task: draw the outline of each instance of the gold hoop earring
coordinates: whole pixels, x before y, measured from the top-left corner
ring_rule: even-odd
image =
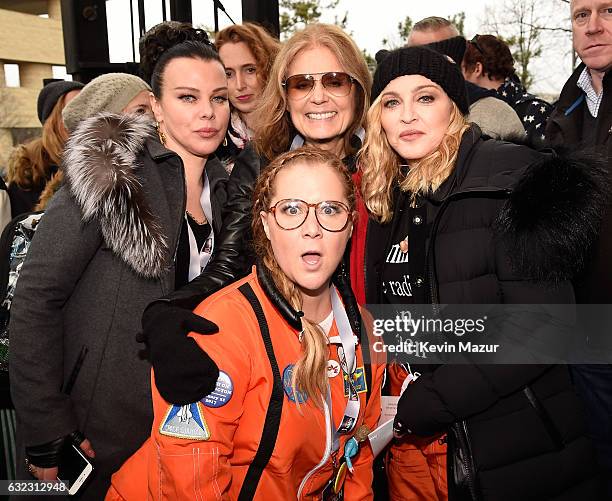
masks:
[[[225,136],[222,144],[223,144],[224,147],[227,147],[228,145],[228,143],[227,136]]]
[[[165,146],[166,144],[166,137],[165,133],[161,130],[160,123],[156,121],[155,126],[156,130],[158,134],[159,139],[162,145]]]

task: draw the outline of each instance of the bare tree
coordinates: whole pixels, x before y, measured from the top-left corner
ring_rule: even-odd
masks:
[[[485,19],[483,26],[485,31],[493,34],[506,41],[510,47],[517,66],[516,71],[524,86],[528,89],[534,82],[534,76],[532,70],[533,63],[540,57],[545,56],[550,52],[558,51],[560,46],[564,46],[571,50],[571,26],[569,18],[569,0],[550,0],[546,3],[539,0],[505,0],[503,4],[493,7],[488,5],[485,9]]]
[[[404,20],[398,22],[397,27],[397,39],[395,36],[391,38],[383,38],[382,43],[381,41],[383,47],[390,50],[401,47],[405,44],[408,37],[411,31],[413,26],[413,22],[410,16],[406,16]]]

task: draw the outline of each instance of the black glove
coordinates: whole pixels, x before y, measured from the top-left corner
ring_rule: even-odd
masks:
[[[219,331],[216,324],[187,310],[161,301],[152,304],[145,310],[142,320],[143,332],[136,338],[140,342],[145,342],[149,350],[149,357],[154,369],[156,386],[161,395],[166,401],[181,405],[197,402],[214,390],[219,374],[219,369],[213,360],[187,334],[192,331],[201,334],[213,334]]]
[[[47,443],[35,446],[26,447],[26,458],[28,463],[40,468],[52,468],[58,466],[61,451],[66,440],[72,441],[77,447],[83,442],[84,438],[83,434],[78,431],[74,431],[69,435],[61,437]]]

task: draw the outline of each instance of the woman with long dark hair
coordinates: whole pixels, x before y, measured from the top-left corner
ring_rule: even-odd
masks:
[[[255,140],[238,156],[228,184],[228,198],[225,230],[219,241],[219,246],[206,272],[182,289],[150,305],[143,316],[143,330],[151,349],[158,385],[164,398],[175,403],[186,403],[198,400],[214,388],[216,368],[210,361],[193,355],[193,347],[185,337],[189,330],[185,323],[195,317],[190,311],[211,293],[248,272],[253,261],[250,243],[250,228],[253,188],[261,171],[278,155],[305,145],[332,152],[341,158],[352,174],[356,169],[356,154],[360,146],[369,99],[371,77],[364,59],[354,41],[338,26],[313,23],[284,42],[275,60],[255,115]],[[345,301],[354,303],[348,276],[340,271],[333,280],[345,296]],[[193,361],[194,366],[180,362],[187,359]],[[166,346],[173,346],[173,351],[166,350]],[[176,322],[177,315],[183,322]]]
[[[67,440],[79,445],[94,464],[94,476],[84,492],[88,499],[101,499],[108,488],[111,474],[146,440],[151,424],[149,365],[141,354],[136,339],[141,313],[150,301],[190,281],[205,268],[222,227],[221,212],[225,202],[226,171],[213,154],[223,139],[229,119],[226,73],[213,47],[199,42],[187,42],[170,47],[158,60],[153,74],[151,103],[156,123],[149,116],[102,114],[81,121],[71,135],[64,157],[65,186],[57,192],[41,221],[21,273],[11,312],[11,388],[18,419],[18,461],[20,478],[56,479],[59,452]]]

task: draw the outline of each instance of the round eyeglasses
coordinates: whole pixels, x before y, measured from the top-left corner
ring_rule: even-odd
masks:
[[[324,73],[298,74],[288,77],[282,84],[286,92],[289,99],[296,100],[304,99],[312,92],[318,80],[329,93],[337,97],[342,97],[347,96],[350,92],[355,79],[347,73],[341,72],[326,72]],[[320,80],[314,77],[320,74]]]
[[[339,232],[345,229],[350,219],[350,210],[344,203],[337,201],[323,201],[311,204],[299,199],[284,199],[279,201],[267,210],[273,213],[276,222],[283,230],[291,230],[299,228],[306,220],[311,207],[315,209],[315,217],[319,225],[324,229],[331,232]]]

